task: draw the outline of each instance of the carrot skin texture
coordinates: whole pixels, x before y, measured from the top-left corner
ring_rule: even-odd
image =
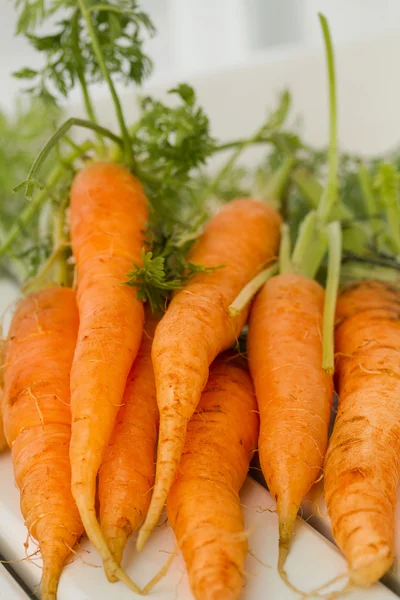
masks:
[[[288,551],[293,527],[301,501],[320,473],[327,444],[333,388],[332,377],[326,374],[322,367],[322,326],[324,295],[324,289],[315,281],[298,274],[281,274],[271,279],[266,283],[253,303],[249,321],[248,346],[249,364],[256,391],[260,415],[259,453],[262,470],[272,495],[276,498],[280,532],[280,566],[282,567]]]
[[[70,220],[71,242],[78,273],[77,299],[80,317],[78,340],[71,372],[72,433],[70,451],[72,474],[72,490],[88,535],[103,557],[108,556],[97,520],[95,509],[96,477],[108,445],[118,411],[121,405],[127,377],[140,345],[143,331],[143,304],[137,300],[135,291],[124,284],[133,263],[140,263],[142,236],[148,213],[147,201],[140,182],[121,166],[107,163],[95,163],[80,171],[74,180],[71,191]]]
[[[195,598],[203,600],[237,600],[241,593],[248,544],[244,532],[244,520],[240,505],[239,492],[247,474],[252,455],[257,445],[259,422],[253,385],[248,372],[236,364],[220,357],[211,365],[209,378],[196,411],[189,422],[186,439],[178,473],[167,499],[167,510],[169,522],[173,528],[187,566],[191,588]]]
[[[157,327],[152,350],[152,356],[157,392],[157,401],[160,414],[160,425],[155,486],[148,514],[137,539],[137,549],[141,550],[158,520],[173,480],[182,453],[187,425],[200,399],[201,393],[207,381],[209,366],[216,356],[235,342],[247,317],[248,309],[231,319],[226,310],[242,288],[269,262],[275,258],[279,247],[280,227],[281,220],[277,212],[268,205],[249,199],[239,199],[228,204],[213,217],[191,251],[189,258],[191,262],[209,267],[224,266],[210,273],[197,275],[174,297],[167,311]]]
[[[14,315],[10,328],[4,374],[4,392],[2,401],[5,431],[11,448],[15,479],[21,495],[21,509],[29,533],[38,541],[43,560],[42,587],[41,597],[45,600],[55,599],[59,577],[64,563],[76,541],[83,534],[83,527],[71,490],[71,472],[69,458],[69,445],[71,432],[70,393],[69,377],[78,329],[78,315],[75,292],[66,288],[51,288],[32,295],[20,302]]]
[[[364,281],[345,288],[338,298],[335,340],[337,357],[337,385],[339,396],[339,407],[325,462],[325,496],[332,524],[334,538],[348,560],[351,579],[356,585],[367,586],[378,580],[389,568],[393,560],[396,494],[400,471],[400,295],[396,287],[373,281]]]
[[[99,472],[100,523],[107,543],[118,565],[120,564],[124,548],[130,535],[139,528],[145,517],[150,502],[155,470],[156,443],[159,421],[153,370],[151,358],[151,348],[158,319],[147,312],[144,332],[141,345],[136,359],[129,374],[123,400],[123,405],[119,411],[115,427],[102,465]],[[109,581],[115,581],[115,577],[108,573]]]

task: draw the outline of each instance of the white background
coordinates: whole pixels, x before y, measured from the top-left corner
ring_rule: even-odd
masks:
[[[194,73],[211,71],[227,65],[245,64],[257,53],[267,54],[277,47],[288,45],[321,45],[321,36],[316,12],[321,11],[329,18],[336,46],[351,40],[371,36],[400,27],[400,0],[146,0],[141,3],[144,10],[150,13],[158,29],[158,36],[149,42],[149,51],[155,62],[154,80],[188,77]],[[40,64],[40,60],[29,47],[23,38],[14,38],[15,14],[12,0],[0,0],[0,79],[2,88],[0,107],[9,109],[13,106],[20,83],[9,76],[11,72],[25,65],[34,66]]]

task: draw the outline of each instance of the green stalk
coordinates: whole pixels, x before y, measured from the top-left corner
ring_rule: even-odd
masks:
[[[274,172],[269,181],[266,187],[263,191],[263,196],[268,200],[275,201],[279,201],[286,186],[295,161],[294,156],[287,156],[283,161],[280,167]]]
[[[215,146],[214,151],[215,153],[240,148],[242,148],[244,144],[250,143],[255,144],[271,144],[275,142],[273,136],[267,136],[265,137],[260,137],[256,139],[251,138],[250,139],[238,139]],[[252,139],[252,142],[249,141]]]
[[[274,276],[278,271],[278,264],[274,263],[273,265],[262,271],[251,280],[241,291],[232,303],[228,308],[228,313],[231,318],[239,315],[267,280]]]
[[[290,233],[289,226],[285,223],[283,223],[281,229],[281,239],[279,253],[279,273],[289,273],[293,272],[293,267],[291,257],[291,246]]]
[[[33,189],[36,181],[35,179],[36,175],[40,169],[51,150],[72,126],[79,126],[98,132],[104,136],[109,138],[117,144],[122,144],[122,140],[117,136],[107,129],[99,125],[83,119],[74,118],[70,118],[57,130],[44,146],[35,160],[25,181],[16,186],[13,191],[17,191],[26,185],[26,196],[28,199],[32,199]]]
[[[319,182],[312,174],[308,173],[302,168],[298,168],[293,171],[291,177],[305,198],[309,203],[312,209],[317,209],[323,192],[323,186]]]
[[[81,50],[79,44],[79,10],[77,9],[74,14],[72,21],[73,27],[75,44],[74,51],[77,73],[83,97],[86,112],[88,117],[92,122],[97,123],[97,120],[86,82],[84,76],[84,72],[81,67],[82,63],[82,59]],[[104,144],[104,139],[100,136],[98,136],[100,143]]]
[[[341,268],[341,281],[344,283],[350,283],[356,280],[368,279],[372,279],[390,283],[395,283],[400,284],[400,270],[393,267],[349,261],[343,264]]]
[[[209,184],[204,193],[204,198],[209,198],[217,188],[220,182],[234,165],[238,158],[244,150],[255,143],[260,143],[262,139],[264,144],[263,133],[265,132],[266,124],[264,123],[260,129],[251,137],[241,141],[231,142],[218,147],[217,151],[226,150],[230,148],[235,148],[235,150],[225,164],[220,170],[214,179]]]
[[[112,80],[107,67],[105,63],[100,44],[94,27],[91,19],[90,12],[86,4],[85,0],[78,0],[78,2],[82,15],[86,22],[93,49],[105,80],[109,88],[114,104],[115,110],[121,133],[122,138],[124,143],[124,147],[127,160],[130,165],[134,165],[134,158],[128,130],[125,122],[121,105]]]
[[[292,263],[294,271],[310,278],[314,278],[326,251],[327,246],[326,235],[320,231],[317,211],[313,210],[308,213],[302,222],[292,256]]]
[[[369,173],[367,169],[363,163],[359,166],[358,176],[362,192],[365,210],[368,216],[372,217],[378,214],[379,210],[377,201],[373,191],[373,187],[371,178]]]
[[[320,12],[319,17],[323,33],[325,43],[328,74],[329,92],[330,133],[330,139],[328,155],[328,181],[317,210],[319,219],[324,223],[328,219],[332,209],[338,203],[338,160],[337,137],[337,111],[336,90],[335,75],[334,56],[331,37],[328,24],[326,19]]]
[[[0,256],[7,252],[23,227],[25,227],[37,212],[48,197],[49,191],[54,188],[56,184],[60,181],[66,168],[66,164],[64,163],[55,167],[50,174],[46,183],[46,186],[29,202],[20,215],[16,223],[12,225],[8,235],[3,242],[0,248]],[[91,146],[91,142],[88,142],[80,147],[79,150],[75,150],[66,156],[66,163],[70,164],[85,153]]]
[[[334,371],[334,325],[335,319],[336,303],[339,286],[341,266],[342,248],[342,233],[339,221],[334,221],[327,226],[327,233],[329,249],[326,289],[324,305],[323,328],[323,369],[331,375]]]

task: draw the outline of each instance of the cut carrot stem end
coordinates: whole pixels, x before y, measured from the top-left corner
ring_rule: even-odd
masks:
[[[325,298],[324,303],[323,330],[323,367],[326,372],[333,375],[334,369],[334,326],[336,307],[336,301],[339,287],[341,266],[342,248],[342,234],[339,222],[335,221],[328,225],[327,230],[329,248],[328,263],[328,269]]]
[[[278,264],[274,263],[273,265],[262,271],[247,284],[228,308],[228,313],[230,317],[236,317],[244,310],[247,305],[265,283],[269,279],[275,275],[278,271]]]

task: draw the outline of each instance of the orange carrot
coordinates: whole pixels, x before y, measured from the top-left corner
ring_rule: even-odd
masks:
[[[250,314],[248,340],[249,364],[256,391],[260,414],[259,452],[261,467],[271,493],[276,498],[279,523],[280,546],[279,567],[281,571],[288,551],[294,523],[301,501],[320,473],[326,448],[332,396],[332,378],[322,369],[322,325],[324,298],[324,290],[317,282],[301,275],[293,274],[282,274],[269,280],[254,301]]]
[[[107,543],[118,565],[121,561],[123,551],[129,536],[138,529],[144,519],[150,502],[155,470],[155,450],[158,425],[158,413],[154,377],[151,359],[151,348],[157,319],[148,312],[146,318],[145,329],[141,346],[128,378],[123,400],[109,446],[99,473],[100,524]],[[109,580],[115,581],[115,577],[108,573]]]
[[[332,524],[334,538],[348,560],[352,582],[366,587],[378,580],[389,568],[393,560],[394,544],[396,491],[400,474],[400,296],[398,288],[374,281],[364,281],[345,288],[338,297],[336,334],[337,376],[339,407],[325,462],[325,496]]]
[[[140,182],[121,166],[114,164],[96,163],[82,170],[75,178],[71,192],[70,221],[71,241],[78,274],[78,287],[77,296],[80,319],[78,338],[71,374],[72,433],[70,451],[72,475],[72,491],[88,536],[106,562],[113,560],[102,535],[95,511],[96,477],[108,445],[118,411],[121,405],[127,377],[140,345],[143,329],[143,304],[138,301],[134,290],[123,284],[133,263],[140,263],[142,236],[148,212],[147,202]],[[123,573],[119,570],[118,578],[124,578]]]
[[[175,474],[183,448],[187,425],[200,399],[201,392],[207,380],[209,365],[220,352],[234,343],[247,317],[247,309],[234,319],[228,316],[227,309],[239,292],[277,253],[280,233],[280,218],[277,212],[266,204],[250,199],[241,199],[229,203],[212,218],[203,234],[194,246],[189,257],[191,262],[209,267],[224,266],[209,273],[201,273],[194,277],[174,298],[156,330],[152,352],[153,364],[156,383],[158,408],[160,412],[160,427],[155,486],[148,514],[138,536],[137,548],[142,549],[160,515]]]
[[[4,374],[3,415],[6,435],[11,448],[15,479],[21,493],[21,509],[29,533],[38,541],[43,560],[42,589],[41,600],[52,600],[56,598],[57,585],[63,565],[76,541],[84,531],[71,491],[71,472],[68,452],[71,432],[71,425],[69,376],[78,330],[78,315],[75,294],[71,289],[57,287],[38,292],[21,301],[14,315],[9,334]]]
[[[3,394],[4,380],[4,376],[6,345],[6,341],[0,337],[0,401]],[[0,409],[0,453],[7,448],[7,442],[4,431],[3,420],[2,414]]]
[[[245,561],[248,546],[244,531],[244,522],[240,504],[239,491],[247,474],[251,457],[257,445],[259,420],[252,382],[246,370],[237,363],[221,357],[212,364],[209,378],[196,411],[188,424],[186,439],[178,473],[167,499],[168,517],[186,562],[191,588],[195,598],[203,600],[222,598],[226,600],[235,600],[239,597],[243,583]]]

